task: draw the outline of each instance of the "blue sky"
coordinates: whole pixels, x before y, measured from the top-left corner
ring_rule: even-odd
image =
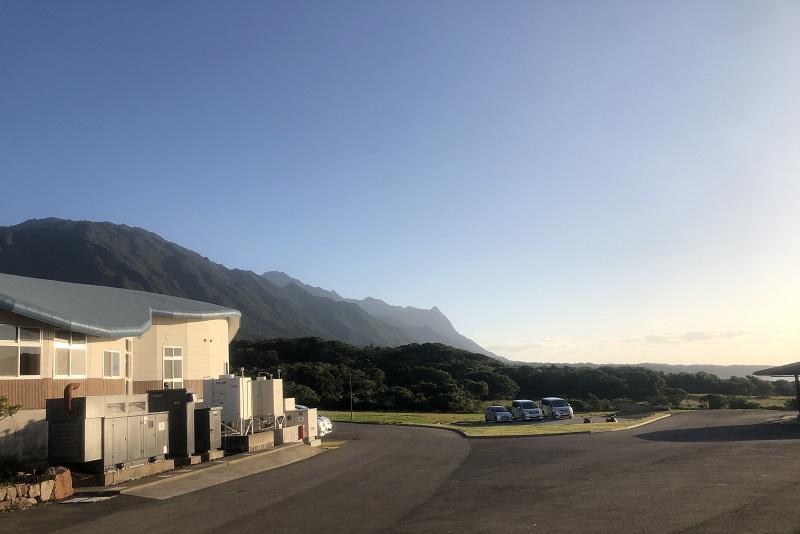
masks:
[[[800,334],[795,322],[800,262],[800,132],[800,4],[793,2],[237,2],[0,2],[0,179],[7,193],[0,197],[0,225],[45,216],[111,221],[144,227],[226,265],[259,271],[276,269],[352,297],[376,296],[397,304],[440,307],[464,334],[508,357],[540,361],[644,361],[738,363],[778,363],[800,359]]]

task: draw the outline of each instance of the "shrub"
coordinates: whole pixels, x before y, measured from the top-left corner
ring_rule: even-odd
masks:
[[[286,390],[287,392],[287,397],[295,397],[297,404],[303,405],[311,407],[315,407],[319,405],[320,399],[319,395],[310,387],[292,382],[288,382]]]
[[[0,420],[12,416],[21,409],[21,405],[15,405],[11,404],[6,396],[0,395]]]
[[[728,397],[727,402],[728,407],[732,409],[756,409],[760,407],[759,404],[750,401],[745,397],[736,396]]]
[[[725,407],[727,403],[727,399],[723,395],[713,394],[708,394],[703,399],[708,405],[709,409],[721,409]]]

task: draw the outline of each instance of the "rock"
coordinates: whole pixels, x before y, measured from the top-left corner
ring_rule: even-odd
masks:
[[[6,500],[11,501],[12,501],[17,497],[16,488],[15,486],[9,486],[5,488],[6,490]]]
[[[53,495],[53,492],[55,484],[54,480],[46,480],[40,483],[40,494],[41,492],[40,498],[42,502],[47,501],[51,499]]]
[[[31,506],[27,497],[16,497],[13,502],[13,510],[23,510]],[[34,503],[35,505],[35,498]]]
[[[10,509],[12,505],[12,502],[7,500],[2,500],[4,501],[0,501],[0,512],[6,511]]]
[[[5,487],[0,487],[0,501],[6,500],[5,499],[7,492],[7,488]]]
[[[54,493],[53,498],[57,500],[63,499],[73,495],[73,491],[71,474],[69,470],[64,468],[57,468],[64,471],[58,472],[57,473],[54,480]]]
[[[41,494],[40,487],[41,486],[37,483],[29,485],[28,496],[30,498],[34,498],[34,499],[40,496]]]
[[[17,497],[26,497],[27,495],[28,488],[27,484],[15,484],[16,492]]]

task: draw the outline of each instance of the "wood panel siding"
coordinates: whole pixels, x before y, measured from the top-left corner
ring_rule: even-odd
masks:
[[[134,381],[133,386],[133,394],[142,394],[146,393],[151,390],[156,390],[163,389],[163,383],[157,380],[155,381]]]
[[[45,409],[45,399],[52,398],[62,398],[65,387],[71,383],[76,383],[81,386],[73,392],[73,396],[108,395],[125,394],[124,379],[103,379],[99,378],[77,379],[60,379],[42,378],[40,379],[12,379],[0,380],[0,395],[7,397],[12,404],[19,404],[25,409]]]

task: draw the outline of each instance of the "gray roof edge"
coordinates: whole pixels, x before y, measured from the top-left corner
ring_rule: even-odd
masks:
[[[28,304],[22,303],[4,295],[0,295],[0,308],[28,318],[70,330],[95,336],[108,338],[134,336],[142,335],[151,325],[151,320],[147,320],[144,324],[133,327],[104,328],[69,320],[51,311]]]
[[[753,375],[758,376],[793,376],[800,373],[800,362],[796,362],[794,363],[786,364],[781,366],[777,366],[759,370],[754,372]]]
[[[157,315],[165,317],[174,318],[201,319],[210,319],[234,317],[241,317],[241,313],[238,310],[225,308],[219,311],[209,312],[180,312],[151,308],[151,315]]]
[[[240,318],[242,313],[237,310],[227,308],[213,312],[180,312],[150,308],[150,318],[140,325],[128,327],[100,327],[75,321],[71,321],[54,312],[29,304],[21,303],[10,297],[0,294],[0,308],[22,316],[56,326],[94,336],[106,338],[114,338],[134,336],[142,336],[152,325],[152,315],[156,315],[173,318],[194,319],[209,319],[235,317]]]

